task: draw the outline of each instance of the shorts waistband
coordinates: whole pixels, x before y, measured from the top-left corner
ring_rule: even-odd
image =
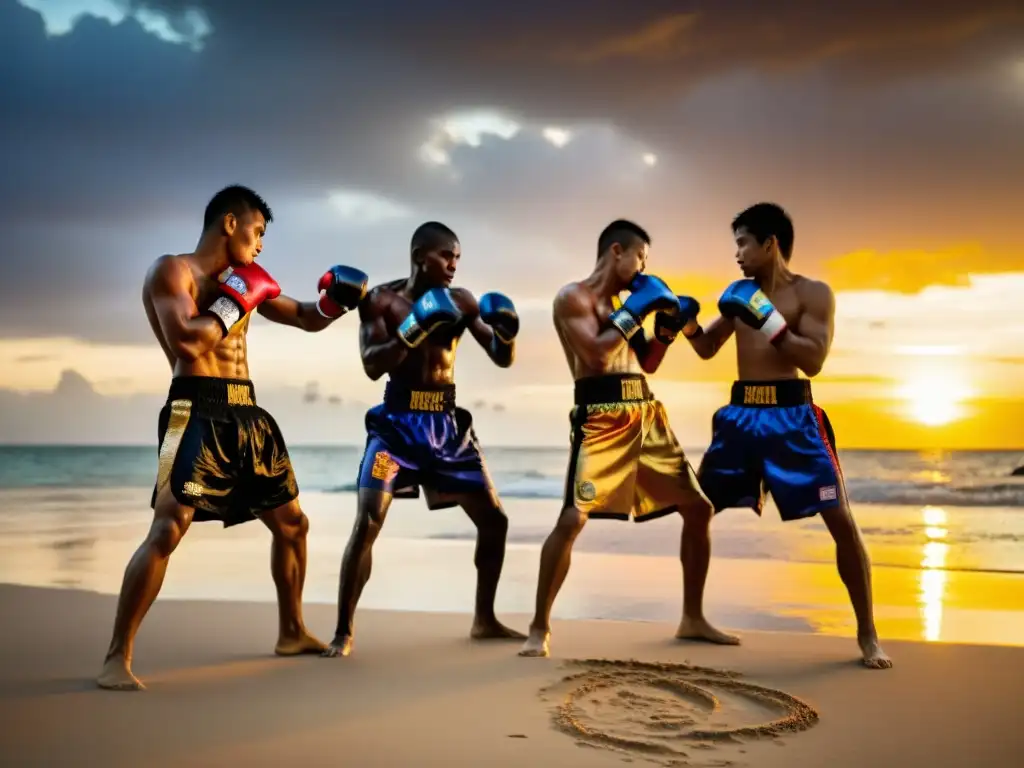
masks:
[[[412,389],[404,385],[390,381],[386,384],[384,396],[384,403],[389,409],[428,412],[445,412],[455,409],[455,385],[450,385],[425,389]]]
[[[576,405],[590,405],[606,403],[647,401],[653,399],[646,378],[639,374],[610,374],[600,376],[586,377],[575,381],[574,398]]]
[[[193,376],[179,376],[172,378],[167,401],[185,399],[217,407],[256,407],[256,400],[254,387],[251,380]]]
[[[770,408],[771,407],[791,407],[813,403],[810,381],[805,379],[759,380],[741,380],[733,383],[731,394],[731,405],[737,406]]]

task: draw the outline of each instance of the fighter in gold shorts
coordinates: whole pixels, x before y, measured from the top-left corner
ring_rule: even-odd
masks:
[[[683,616],[675,637],[736,645],[739,639],[713,628],[703,616],[702,597],[710,559],[709,525],[713,512],[669,424],[664,407],[651,394],[644,373],[655,373],[679,331],[688,332],[700,307],[689,297],[677,297],[661,279],[644,274],[651,240],[645,231],[634,223],[618,219],[599,235],[597,265],[589,277],[563,287],[554,301],[554,323],[575,381],[575,405],[571,413],[571,448],[562,511],[542,550],[535,613],[528,638],[519,653],[523,656],[549,656],[551,607],[569,569],[573,543],[589,518],[647,521],[678,511],[683,517],[681,554],[684,576]],[[655,311],[655,337],[647,340],[641,325]],[[629,290],[631,295],[620,306],[615,304],[620,293]]]

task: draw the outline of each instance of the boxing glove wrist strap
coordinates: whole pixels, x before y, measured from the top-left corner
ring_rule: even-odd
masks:
[[[401,324],[397,330],[397,334],[404,344],[411,349],[417,347],[427,335],[427,331],[418,322],[414,314],[410,313]]]
[[[626,340],[631,339],[636,332],[642,327],[642,323],[636,318],[627,309],[619,309],[612,313],[609,318],[610,323],[623,335]]]
[[[242,311],[238,304],[225,296],[220,296],[207,308],[206,313],[211,315],[219,321],[223,328],[225,335],[229,332],[230,328],[234,326],[242,317]]]
[[[788,326],[783,316],[777,310],[769,315],[760,330],[767,336],[772,343],[775,343],[781,339],[788,328]]]

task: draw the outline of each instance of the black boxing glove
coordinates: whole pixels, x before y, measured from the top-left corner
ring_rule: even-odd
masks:
[[[368,278],[367,274],[355,268],[341,265],[336,265],[328,270],[320,279],[318,285],[320,295],[316,303],[317,309],[322,316],[331,319],[336,319],[346,312],[355,308],[365,295],[367,290]]]

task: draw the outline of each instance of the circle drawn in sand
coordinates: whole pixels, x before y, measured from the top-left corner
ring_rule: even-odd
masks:
[[[553,715],[556,728],[576,738],[578,744],[624,752],[669,765],[689,765],[696,751],[709,758],[714,751],[716,759],[702,765],[730,765],[747,750],[742,748],[749,739],[772,738],[809,729],[819,720],[814,708],[785,692],[741,681],[736,673],[681,664],[592,659],[567,662],[578,670],[541,692],[560,696]]]

